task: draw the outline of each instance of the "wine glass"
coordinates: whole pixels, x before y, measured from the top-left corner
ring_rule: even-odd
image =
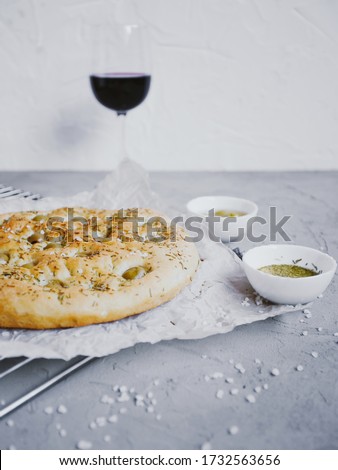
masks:
[[[122,158],[127,158],[125,142],[125,118],[127,112],[141,104],[147,96],[150,86],[151,79],[149,53],[149,41],[147,29],[143,26],[135,24],[117,24],[113,25],[101,25],[94,33],[93,61],[92,72],[90,76],[90,84],[95,97],[101,104],[117,113],[117,124],[120,130],[120,141]]]

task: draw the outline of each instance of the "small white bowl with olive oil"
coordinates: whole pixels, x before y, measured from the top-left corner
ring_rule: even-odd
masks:
[[[257,215],[258,209],[257,205],[252,201],[245,199],[235,197],[223,196],[204,196],[190,200],[187,204],[187,210],[191,213],[202,217],[206,219],[211,209],[218,220],[213,223],[213,232],[216,238],[220,239],[226,243],[231,241],[242,240],[247,232],[248,221]]]
[[[274,303],[281,304],[304,304],[313,301],[324,292],[332,280],[337,268],[337,264],[334,258],[318,250],[309,247],[285,244],[281,245],[266,245],[253,248],[246,252],[243,257],[243,267],[249,282],[258,294]]]

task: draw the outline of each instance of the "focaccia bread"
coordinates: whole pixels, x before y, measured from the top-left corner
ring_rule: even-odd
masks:
[[[169,220],[149,209],[129,209],[123,212],[80,208],[62,208],[57,210],[41,212],[31,211],[0,215],[0,327],[40,329],[71,327],[114,321],[149,310],[175,297],[182,288],[190,283],[199,263],[199,258],[195,245],[185,240],[185,232],[180,227],[170,231]],[[136,214],[141,219],[136,222],[130,219]],[[153,227],[153,233],[149,235],[149,227]]]

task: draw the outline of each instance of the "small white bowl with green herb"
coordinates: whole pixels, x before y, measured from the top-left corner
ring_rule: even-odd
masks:
[[[281,245],[266,245],[253,248],[246,252],[243,257],[243,267],[249,282],[258,294],[274,303],[281,304],[304,304],[313,301],[324,292],[330,283],[336,271],[337,264],[334,258],[318,250],[309,247],[285,244]]]
[[[206,220],[208,215],[210,216],[210,211],[213,211],[213,215],[217,218],[213,225],[214,236],[226,243],[232,241],[241,240],[245,237],[249,220],[257,215],[258,207],[253,201],[237,197],[223,196],[202,196],[190,200],[187,204],[187,208],[188,212],[202,217]]]

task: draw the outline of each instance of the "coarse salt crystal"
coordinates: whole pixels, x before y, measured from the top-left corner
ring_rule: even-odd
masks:
[[[154,395],[153,392],[149,391],[147,394],[147,397],[151,399],[151,397],[152,399]]]
[[[127,392],[128,389],[127,386],[123,385],[119,387],[119,391],[122,393]]]
[[[206,376],[205,374],[204,379],[207,383],[210,379],[211,378],[207,375]]]
[[[235,369],[239,371],[239,372],[243,374],[244,372],[245,374],[245,369],[241,363],[237,363],[235,366]]]
[[[230,377],[228,377],[225,379],[225,383],[226,382],[230,384],[232,384],[234,381],[234,379]]]
[[[280,374],[280,372],[278,368],[273,368],[271,371],[271,375],[274,376],[279,376]]]
[[[127,412],[127,408],[121,408],[119,412],[121,413],[119,414],[126,414]]]
[[[9,427],[13,427],[15,423],[14,422],[12,419],[8,419],[6,422],[7,426]]]
[[[4,331],[0,334],[2,334],[2,336],[6,338],[6,337],[10,337],[10,332],[8,331]]]
[[[261,360],[259,358],[255,358],[255,363],[257,364],[261,364]]]
[[[256,386],[255,388],[254,386],[254,390],[256,393],[260,393],[262,389],[262,387],[260,386]]]
[[[297,371],[303,371],[304,369],[305,368],[301,365],[298,365],[296,368]]]
[[[250,403],[255,403],[256,401],[256,399],[254,395],[250,394],[246,396],[246,401]]]
[[[146,410],[148,413],[153,413],[154,411],[154,407],[150,405],[150,406],[147,407]]]
[[[155,379],[153,382],[153,383],[155,386],[159,386],[160,382],[160,380],[159,379]]]
[[[333,336],[338,337],[338,332],[335,332],[333,335]]]
[[[319,354],[318,352],[314,351],[311,352],[312,357],[317,358],[318,358]]]
[[[310,310],[306,309],[304,309],[303,312],[305,314],[310,314],[311,313]]]
[[[236,388],[234,388],[230,390],[230,394],[233,395],[238,395],[239,390]]]
[[[62,414],[66,414],[68,410],[67,410],[66,406],[61,404],[61,406],[60,404],[57,410],[58,413]]]
[[[145,405],[144,401],[142,400],[135,400],[135,406],[140,407],[144,407]]]
[[[161,420],[162,417],[161,414],[157,414],[156,416],[156,420],[159,420],[157,421]]]
[[[201,356],[202,359],[206,359],[207,357],[208,356],[204,354],[202,355]]]
[[[228,430],[228,432],[230,435],[234,435],[238,434],[239,430],[240,429],[236,426],[235,425],[231,426]]]
[[[211,443],[208,441],[204,442],[201,446],[201,450],[211,450],[212,448]]]
[[[306,331],[302,331],[301,335],[303,336],[307,336],[308,335],[308,331],[304,330]]]
[[[108,418],[108,422],[111,423],[116,423],[118,421],[118,417],[115,413],[114,415],[112,415]]]
[[[219,389],[216,393],[216,398],[218,399],[222,399],[224,396],[224,391],[220,389],[220,391]]]
[[[321,327],[317,327],[317,331],[320,332],[324,329]]]
[[[114,385],[113,387],[113,391],[116,392],[119,390],[119,386],[118,385]]]
[[[216,379],[221,378],[223,377],[223,373],[221,372],[214,372],[211,377],[212,379]]]
[[[120,402],[124,402],[129,401],[130,398],[128,393],[124,392],[123,392],[120,397],[117,398],[117,401]]]
[[[269,386],[266,382],[263,386],[264,391],[265,390],[268,390]]]
[[[53,412],[54,411],[52,406],[48,406],[44,409],[44,413],[48,415],[51,415]]]
[[[97,426],[95,422],[91,422],[89,425],[89,428],[92,429],[96,429],[97,427]]]
[[[100,427],[102,427],[106,425],[106,421],[107,421],[105,417],[97,417],[96,420],[96,424]]]
[[[66,437],[67,435],[67,431],[64,429],[60,429],[59,431],[59,435],[62,437]]]
[[[91,448],[92,447],[92,443],[89,441],[83,440],[79,440],[77,444],[77,448],[81,450],[87,450]]]
[[[111,440],[111,436],[109,435],[105,435],[104,438],[105,443],[106,442],[110,442]]]

